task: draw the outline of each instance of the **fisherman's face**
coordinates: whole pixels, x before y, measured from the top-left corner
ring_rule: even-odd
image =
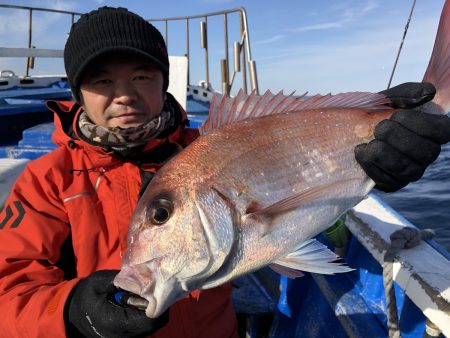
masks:
[[[127,57],[122,56],[103,58],[91,63],[83,73],[80,89],[83,107],[91,121],[97,125],[105,127],[120,127],[124,128],[135,127],[146,123],[161,113],[165,97],[163,90],[163,74],[160,68],[146,58],[128,55]]]

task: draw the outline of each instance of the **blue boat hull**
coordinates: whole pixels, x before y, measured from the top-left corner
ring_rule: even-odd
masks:
[[[343,338],[348,337],[388,337],[385,300],[381,266],[377,262],[357,240],[353,238],[350,243],[345,260],[355,270],[348,273],[329,276],[305,273],[305,276],[292,280],[277,274],[268,268],[238,279],[234,283],[233,299],[235,308],[241,319],[241,324],[246,326],[248,337],[290,338],[297,337]],[[395,284],[395,289],[402,337],[422,337],[425,327],[425,317],[420,309],[405,295],[403,290]],[[320,237],[321,242],[327,241]]]

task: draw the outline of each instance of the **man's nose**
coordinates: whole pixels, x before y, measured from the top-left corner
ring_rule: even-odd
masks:
[[[117,104],[128,104],[133,102],[137,100],[137,92],[133,86],[134,85],[132,85],[128,83],[119,83],[116,85],[114,99]]]

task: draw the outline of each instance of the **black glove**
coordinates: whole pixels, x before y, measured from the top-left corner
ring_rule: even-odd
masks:
[[[381,121],[376,127],[374,133],[375,139],[366,144],[361,144],[355,147],[355,158],[369,176],[376,184],[376,188],[386,192],[391,192],[399,190],[408,184],[421,178],[425,170],[438,156],[441,150],[441,145],[450,141],[450,120],[447,116],[427,114],[417,110],[402,110],[395,113],[390,119]],[[406,109],[415,107],[431,100],[435,94],[435,87],[429,83],[405,83],[381,92],[391,99],[391,107]]]
[[[129,307],[124,307],[113,302],[113,294],[118,291],[113,284],[113,280],[118,272],[117,270],[102,270],[94,273],[79,282],[72,292],[66,304],[65,313],[66,329],[69,336],[79,336],[80,332],[83,336],[90,337],[105,337],[109,338],[122,337],[143,337],[151,334],[163,326],[168,323],[168,311],[156,319],[151,319],[146,316],[144,311]]]

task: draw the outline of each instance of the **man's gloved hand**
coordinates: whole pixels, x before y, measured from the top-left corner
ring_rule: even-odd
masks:
[[[119,337],[143,337],[149,335],[168,323],[168,311],[160,317],[156,319],[151,319],[146,316],[144,311],[128,307],[123,307],[115,303],[112,299],[114,293],[118,291],[113,284],[113,280],[118,272],[117,270],[103,270],[95,272],[86,278],[80,281],[73,291],[66,305],[65,313],[66,327],[68,334],[75,330],[87,337],[106,337],[110,338]]]
[[[432,100],[435,94],[435,87],[429,83],[405,83],[381,92],[391,99],[391,107],[404,109],[397,112],[389,119],[381,122],[376,126],[374,134],[375,139],[366,144],[360,144],[355,149],[355,158],[369,176],[376,184],[376,188],[386,192],[391,192],[399,190],[408,184],[421,178],[426,168],[439,156],[441,145],[450,141],[450,119],[444,115],[433,115],[410,109]]]

